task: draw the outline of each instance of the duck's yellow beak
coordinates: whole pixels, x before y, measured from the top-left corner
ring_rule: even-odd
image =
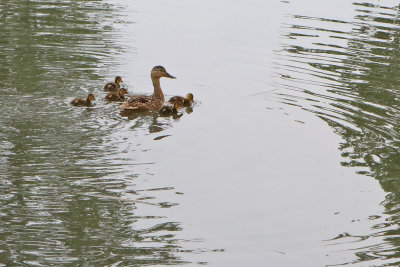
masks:
[[[165,76],[166,75],[165,77],[172,78],[170,79],[175,79],[177,78],[173,76],[166,72]]]

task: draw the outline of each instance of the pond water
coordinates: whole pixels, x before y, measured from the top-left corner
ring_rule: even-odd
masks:
[[[394,1],[260,1],[162,0],[139,1],[4,1],[0,5],[0,266],[152,266],[175,265],[246,266],[397,266],[400,262],[400,143],[399,138],[400,78],[399,5]],[[161,79],[161,85],[166,96],[194,94],[195,104],[175,117],[160,117],[154,113],[123,115],[116,103],[105,103],[102,85],[120,74],[130,93],[152,94],[150,71],[154,65],[163,65],[177,80]],[[91,108],[73,108],[68,102],[89,93],[96,95],[96,105]]]

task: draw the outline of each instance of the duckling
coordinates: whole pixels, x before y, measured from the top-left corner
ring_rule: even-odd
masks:
[[[159,113],[162,116],[170,116],[176,114],[177,114],[178,110],[181,106],[181,103],[178,101],[177,101],[172,105],[174,106],[169,105],[165,105],[160,108]]]
[[[177,78],[173,76],[166,71],[164,67],[160,66],[154,66],[151,72],[151,78],[153,83],[154,91],[152,95],[148,96],[132,96],[131,99],[125,102],[119,106],[123,109],[132,110],[159,110],[162,106],[164,102],[164,95],[161,89],[160,84],[160,78],[165,77],[173,79]]]
[[[175,96],[169,99],[168,103],[174,104],[176,102],[181,102],[182,104],[182,106],[187,107],[191,106],[193,103],[193,95],[192,93],[188,93],[186,96],[186,98],[181,96]]]
[[[71,105],[76,106],[92,106],[92,105],[91,101],[95,100],[94,95],[92,94],[88,94],[87,98],[85,99],[80,98],[76,98],[70,102]]]
[[[120,76],[116,76],[114,82],[110,82],[105,85],[104,85],[103,89],[105,90],[103,91],[117,91],[120,87],[120,83],[122,82],[122,78]]]
[[[123,101],[125,100],[125,96],[123,95],[128,94],[128,93],[127,89],[123,88],[119,88],[117,92],[112,92],[108,93],[105,97],[105,100],[114,101]]]

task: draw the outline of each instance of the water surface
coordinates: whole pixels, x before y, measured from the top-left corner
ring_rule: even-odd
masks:
[[[265,266],[396,265],[398,261],[398,160],[399,156],[398,127],[398,5],[392,1],[332,1],[301,3],[286,1],[268,3],[255,0],[250,2],[204,1],[153,1],[29,1],[5,2],[0,5],[0,101],[1,108],[0,153],[0,263],[4,265],[127,266],[197,265],[226,266]],[[122,116],[117,104],[104,102],[102,85],[120,74],[131,93],[152,93],[149,71],[160,63],[178,80],[162,80],[162,88],[167,96],[194,93],[195,105],[174,118],[164,118],[152,113]],[[74,108],[68,104],[74,97],[95,93],[97,100],[94,108]]]

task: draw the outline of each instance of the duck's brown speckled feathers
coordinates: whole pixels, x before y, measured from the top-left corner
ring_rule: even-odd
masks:
[[[104,85],[103,89],[105,90],[103,91],[110,91],[114,92],[118,90],[120,87],[120,83],[122,82],[122,78],[120,76],[116,76],[114,82],[110,82],[105,85]]]
[[[193,103],[193,95],[192,93],[188,93],[186,96],[186,97],[179,96],[175,96],[173,97],[168,100],[168,103],[173,104],[176,102],[180,102],[181,104],[181,106],[187,107],[192,105]]]
[[[125,95],[128,94],[127,90],[124,88],[122,88],[117,91],[118,92],[113,92],[109,93],[105,96],[105,100],[112,101],[121,101],[121,102],[125,100]]]
[[[91,101],[95,100],[94,96],[93,94],[89,94],[87,97],[87,99],[77,98],[76,98],[70,102],[71,105],[76,106],[92,106],[92,105]]]
[[[120,107],[124,109],[135,110],[157,110],[162,106],[163,102],[163,101],[152,95],[153,96],[135,96],[130,99],[122,104]]]
[[[170,78],[175,79],[175,77],[171,75],[166,71],[164,67],[160,66],[154,66],[151,72],[151,78],[153,83],[154,91],[152,95],[148,96],[140,95],[142,96],[131,96],[131,99],[130,99],[119,106],[123,109],[130,110],[154,110],[158,111],[162,106],[164,102],[164,95],[161,89],[160,84],[160,77],[166,77]]]

